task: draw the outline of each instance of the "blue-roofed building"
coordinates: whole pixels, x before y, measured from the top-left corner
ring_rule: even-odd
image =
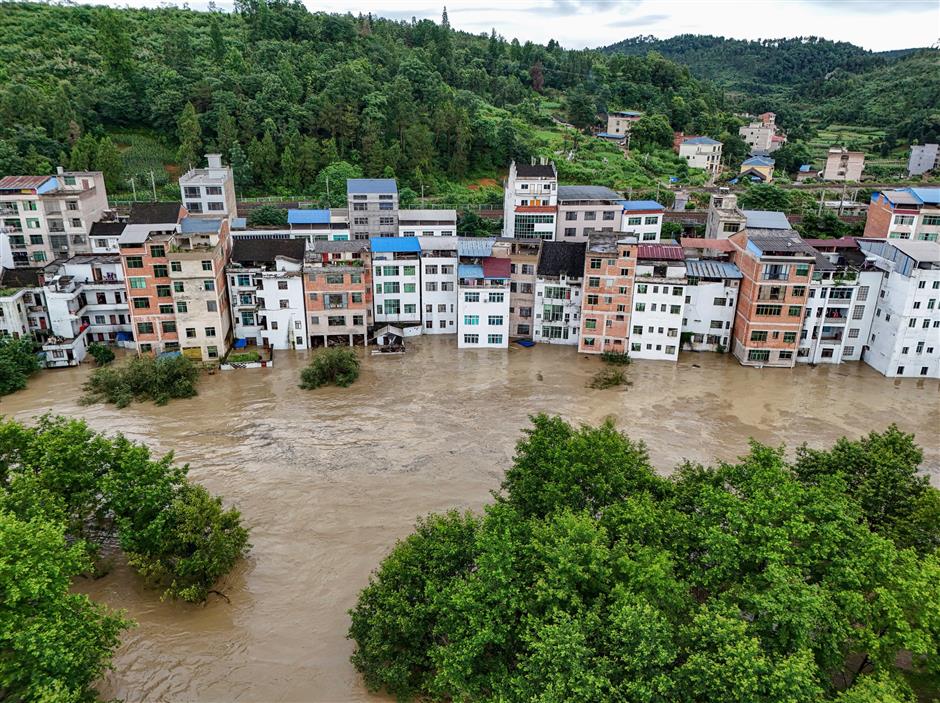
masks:
[[[689,167],[705,170],[712,174],[716,175],[721,171],[722,142],[703,136],[686,137],[679,143],[678,152],[679,156],[685,159]]]
[[[620,230],[634,236],[642,243],[659,242],[661,238],[661,232],[665,209],[664,205],[652,200],[627,200],[621,201],[622,209],[622,217]]]
[[[404,327],[422,325],[420,261],[421,247],[417,237],[372,237],[369,243],[372,254],[373,278],[375,288],[373,318],[377,324],[391,324]]]
[[[749,158],[742,162],[738,178],[746,178],[753,181],[764,183],[770,183],[773,179],[775,160],[767,156],[757,155]]]
[[[716,351],[729,349],[731,340],[740,283],[744,276],[735,264],[723,259],[702,259],[690,258],[685,260],[688,283],[685,289],[687,300],[683,315],[682,333],[694,351]]]
[[[399,200],[397,184],[394,179],[347,179],[347,201],[351,235],[353,239],[368,239],[374,237],[397,236],[399,232]]]
[[[895,190],[877,192],[873,193],[869,205],[864,235],[868,237],[933,241],[937,241],[940,234],[940,188],[908,187]]]
[[[330,223],[330,211],[327,209],[288,209],[288,224],[292,226],[297,225],[326,224]]]

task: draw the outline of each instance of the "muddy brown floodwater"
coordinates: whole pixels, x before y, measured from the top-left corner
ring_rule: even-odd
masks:
[[[591,391],[585,384],[602,363],[566,348],[541,345],[529,350],[457,351],[454,338],[419,338],[402,358],[365,358],[361,378],[352,388],[302,391],[296,385],[306,354],[280,353],[273,369],[218,373],[203,379],[198,397],[161,408],[148,404],[118,410],[110,406],[81,407],[77,402],[88,368],[44,372],[31,380],[28,389],[2,400],[0,413],[25,421],[46,411],[83,417],[97,430],[122,433],[191,464],[191,477],[239,508],[251,531],[252,552],[222,586],[232,603],[216,598],[203,607],[163,602],[122,565],[100,580],[76,587],[115,608],[124,608],[139,624],[125,635],[111,674],[100,684],[101,694],[133,701],[358,701],[371,699],[351,665],[347,612],[375,566],[412,527],[416,516],[453,507],[480,509],[498,485],[528,414],[545,410],[577,422],[597,422],[610,415],[633,437],[647,442],[655,465],[668,473],[680,460],[732,459],[745,451],[748,437],[775,444],[826,446],[842,435],[854,437],[893,422],[917,434],[933,484],[940,485],[940,381],[888,380],[862,364],[761,371],[743,368],[727,355],[682,354],[679,363],[640,362],[626,369],[633,385],[625,390]]]

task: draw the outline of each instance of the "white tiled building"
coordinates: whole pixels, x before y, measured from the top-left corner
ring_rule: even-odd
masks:
[[[623,201],[622,206],[622,219],[620,231],[636,237],[640,243],[661,242],[661,232],[665,210],[664,206],[655,201],[649,200],[641,200],[639,201]]]
[[[501,247],[497,251],[493,239],[459,239],[458,252],[460,259],[458,266],[458,297],[457,322],[458,348],[507,348],[509,339],[510,273],[509,247]]]
[[[685,263],[681,246],[667,245],[639,245],[638,250],[630,335],[630,356],[634,358],[676,361],[678,357],[684,313],[685,289],[687,283]]]
[[[705,170],[714,175],[718,174],[721,168],[722,142],[703,136],[697,136],[684,139],[679,146],[679,156],[685,159],[689,167]]]
[[[887,377],[940,378],[940,243],[929,241],[895,240],[860,240],[859,245],[874,265],[885,273],[868,340],[868,348],[863,353],[862,359]]]
[[[43,290],[40,284],[42,269],[36,268],[13,268],[5,267],[0,269],[0,336],[8,335],[16,338],[48,330],[49,324],[43,297]]]
[[[456,210],[441,209],[437,210],[433,209],[429,210],[413,209],[409,210],[399,210],[398,219],[398,236],[441,237],[453,237],[457,235],[457,215]]]
[[[539,163],[523,164],[511,163],[504,191],[504,205],[503,236],[507,238],[551,240],[555,238],[557,210],[557,174],[554,164],[543,161]]]
[[[730,349],[739,285],[743,276],[737,266],[730,262],[708,259],[687,259],[685,263],[688,284],[685,290],[685,305],[681,332],[689,336],[688,345],[695,351],[717,351]]]
[[[372,278],[374,286],[374,302],[373,319],[377,325],[388,324],[407,327],[420,325],[422,321],[421,298],[421,246],[415,237],[372,237],[370,243],[372,254]]]
[[[456,237],[432,236],[430,237],[417,237],[421,249],[420,270],[423,330],[423,334],[457,334],[457,271],[458,261]]]
[[[238,216],[233,174],[231,166],[223,166],[221,154],[206,154],[207,168],[192,168],[178,178],[184,204],[190,216],[198,217],[203,216],[234,219]]]
[[[542,242],[536,275],[535,292],[535,307],[533,340],[549,343],[577,345],[581,322],[581,308],[583,288],[584,264],[586,243],[558,242]]]

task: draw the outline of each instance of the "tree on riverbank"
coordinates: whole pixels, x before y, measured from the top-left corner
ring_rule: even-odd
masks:
[[[236,509],[223,510],[220,500],[186,479],[187,466],[173,466],[171,454],[152,460],[148,448],[119,436],[111,438],[92,432],[83,421],[44,416],[34,428],[11,421],[0,423],[0,511],[6,510],[21,520],[42,520],[60,529],[69,541],[76,540],[86,545],[86,555],[92,557],[114,538],[141,575],[163,591],[163,596],[198,602],[204,600],[220,578],[230,571],[248,548],[248,533]]]
[[[912,515],[938,494],[917,476],[920,454],[911,437],[893,428],[856,442],[841,440],[831,452],[800,451],[795,463],[788,463],[783,450],[754,443],[739,461],[710,467],[687,463],[668,479],[653,472],[645,446],[630,440],[611,425],[575,428],[558,418],[536,416],[522,439],[494,503],[480,516],[453,512],[425,517],[382,563],[351,613],[350,636],[357,644],[352,660],[371,689],[384,689],[402,699],[533,701],[638,701],[802,703],[890,700],[908,703],[914,698],[896,663],[905,651],[920,676],[938,676],[940,627],[940,562],[936,548],[940,524],[923,520],[925,532],[912,541],[885,525],[882,515]],[[891,496],[879,499],[879,485]]]
[[[105,366],[114,361],[115,357],[114,351],[109,347],[97,342],[89,345],[87,350],[89,355],[93,357],[97,366]]]
[[[305,389],[315,389],[325,385],[334,385],[342,387],[347,387],[357,380],[359,375],[360,361],[354,349],[343,347],[332,347],[318,353],[307,367],[302,370],[300,388]]]
[[[0,340],[0,396],[9,394],[22,389],[26,387],[28,377],[40,369],[40,364],[36,354],[36,348],[35,341],[30,337],[21,337],[17,339],[4,335]]]
[[[82,387],[85,393],[81,400],[84,405],[102,402],[111,403],[122,409],[133,401],[142,402],[151,400],[158,405],[166,405],[170,399],[194,397],[197,393],[196,386],[199,376],[199,370],[189,359],[180,356],[160,358],[142,357],[135,358],[118,367],[107,366],[96,369]]]

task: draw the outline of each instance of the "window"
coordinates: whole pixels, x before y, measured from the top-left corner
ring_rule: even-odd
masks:
[[[721,297],[717,297],[713,299],[713,305],[716,306],[726,306],[727,302],[726,298]]]
[[[596,329],[597,325],[597,320],[594,318],[585,318],[585,329]]]
[[[502,326],[504,317],[500,315],[489,315],[488,318],[488,324],[491,326]]]
[[[654,225],[658,224],[659,220],[659,216],[646,216],[644,222],[645,225]]]
[[[796,332],[785,332],[783,336],[783,343],[796,343]]]
[[[426,285],[425,290],[428,292],[436,292],[437,290],[437,282],[431,281],[427,282],[426,281]]]
[[[680,314],[681,312],[681,306],[679,305],[670,305],[670,314]]]
[[[644,312],[646,308],[646,307],[645,303],[643,303],[638,302],[635,306],[635,310],[638,312]]]
[[[491,303],[500,303],[504,302],[504,293],[498,292],[500,293],[495,293],[491,292],[488,296],[488,301]]]
[[[142,277],[129,277],[130,288],[135,289],[142,289],[147,287],[146,279]]]
[[[216,331],[214,327],[208,327],[204,328],[205,337],[215,337],[216,335]],[[272,325],[272,329],[274,329],[273,327]]]
[[[182,263],[179,261],[170,261],[171,272],[178,272],[176,273],[182,272]],[[242,285],[248,285],[247,281],[246,283]]]
[[[217,305],[217,301],[213,300],[206,301],[207,312],[218,312]],[[286,302],[285,300],[281,302]],[[285,305],[281,307],[286,307]]]
[[[915,217],[911,215],[896,215],[894,218],[894,225],[913,225]]]
[[[756,315],[763,316],[780,316],[783,307],[779,305],[757,305],[755,311]]]
[[[738,231],[739,226],[737,222],[725,222],[722,227],[722,231],[726,233],[734,233]]]
[[[128,256],[125,260],[126,264],[126,268],[131,269],[143,269],[143,260],[141,256]]]
[[[750,350],[748,353],[748,361],[768,361],[770,352],[769,350]]]
[[[576,221],[577,219],[577,212],[575,211],[567,211],[565,214],[565,220],[568,221]]]
[[[174,310],[173,304],[159,304],[159,312],[162,314],[173,314]]]
[[[604,211],[603,214],[603,220],[608,221],[613,221],[615,218],[615,211]]]
[[[783,360],[787,360],[792,359],[792,351],[780,351],[778,354],[778,359]],[[823,352],[823,356],[825,356],[826,349]],[[831,356],[831,350],[827,350],[830,352]]]
[[[592,211],[586,211],[584,214],[584,219],[587,221],[592,221],[596,220],[596,212]]]
[[[397,276],[399,273],[399,266],[383,266],[382,269],[382,275],[387,276]]]
[[[377,292],[383,292],[386,294],[395,294],[400,293],[400,286],[399,282],[395,281],[386,281],[383,286],[382,291],[377,288]]]
[[[792,293],[793,297],[804,297],[807,289],[803,286],[794,286],[792,289]]]
[[[149,248],[152,258],[163,258],[166,256],[165,249],[164,245],[154,245]]]
[[[181,301],[176,302],[176,311],[179,313],[188,313],[188,306],[187,302]],[[247,314],[253,317],[253,313],[242,313],[243,317]]]
[[[788,306],[788,316],[801,316],[801,306]]]
[[[767,341],[768,337],[768,331],[758,331],[756,330],[751,332],[750,341],[755,342],[763,342]]]
[[[634,335],[641,335],[643,332],[643,327],[639,325],[635,325],[632,330]]]
[[[490,344],[502,344],[503,335],[499,334],[489,334],[486,341]]]
[[[590,260],[589,267],[591,269],[600,269],[602,265],[602,260],[598,258],[593,258]]]
[[[204,279],[203,282],[203,290],[208,291],[215,291],[215,281],[211,279]]]
[[[154,331],[153,323],[149,322],[141,322],[137,324],[137,330],[139,334],[152,334]]]
[[[636,226],[640,225],[642,221],[642,217],[629,217],[627,221],[627,224],[631,226]]]
[[[162,284],[156,286],[156,291],[157,297],[171,297],[171,289],[170,285]]]
[[[161,328],[164,333],[176,333],[177,329],[176,322],[174,321],[162,321],[161,324]]]
[[[186,338],[191,339],[196,337],[196,329],[194,328],[186,328],[185,330],[185,334]]]
[[[412,283],[404,283],[403,286],[403,293],[416,293],[416,284]]]
[[[479,344],[479,334],[464,334],[464,344]]]
[[[795,275],[797,276],[806,277],[809,273],[809,264],[798,264],[795,269]]]
[[[168,277],[168,267],[165,265],[153,265],[153,273],[155,277],[162,278]]]
[[[897,369],[897,375],[903,375],[905,367],[903,366],[898,366]]]
[[[464,295],[464,300],[469,303],[472,302],[480,302],[480,292],[466,292]]]
[[[180,281],[173,281],[173,288],[174,292],[179,293],[184,293],[184,282]]]
[[[479,315],[464,315],[464,324],[469,326],[478,325],[479,323]]]
[[[638,284],[637,287],[637,293],[639,294],[643,294],[647,293],[648,287],[646,284]]]
[[[150,306],[149,298],[145,297],[134,297],[132,301],[134,309],[148,309]]]

